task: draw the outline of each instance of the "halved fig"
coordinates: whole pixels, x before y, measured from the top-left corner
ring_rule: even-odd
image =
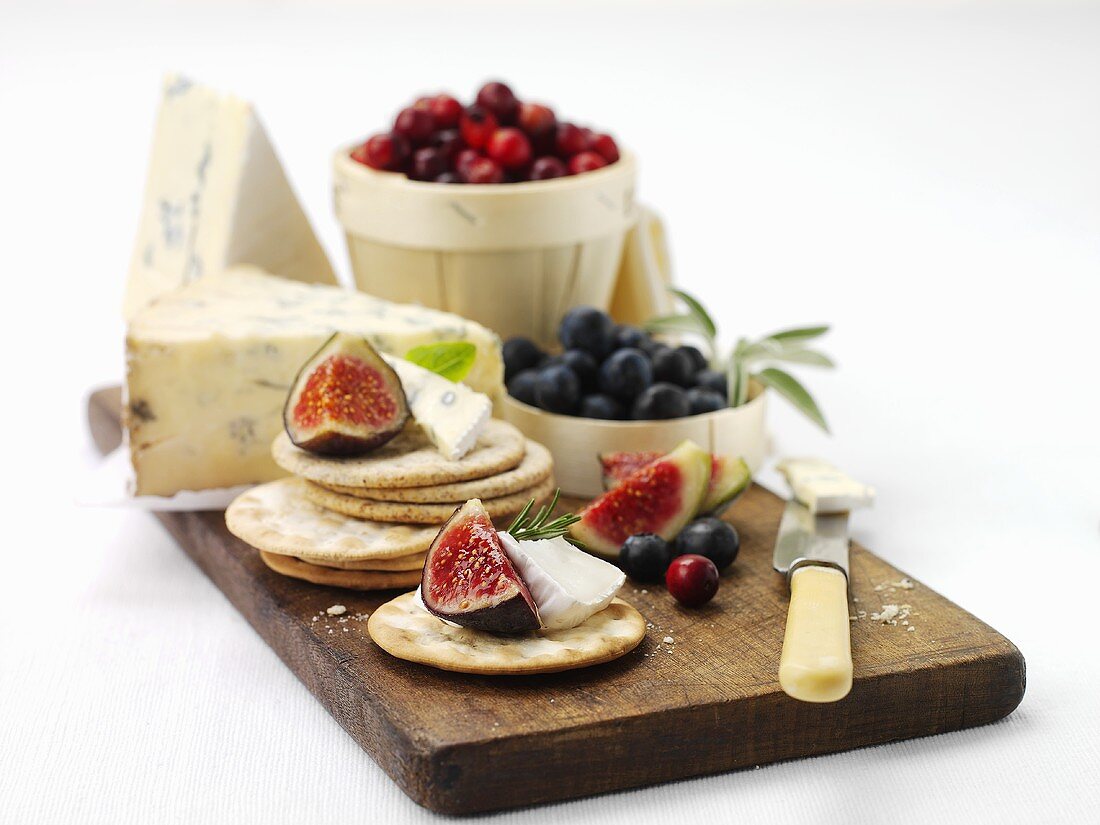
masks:
[[[570,527],[571,535],[593,552],[613,560],[617,558],[623,542],[632,535],[649,532],[670,540],[696,515],[707,491],[711,472],[711,456],[692,441],[685,441],[669,454],[645,465],[621,481],[616,487],[597,498],[580,512],[581,519]]]
[[[284,424],[291,441],[300,448],[319,454],[341,456],[361,455],[386,443],[400,433],[409,417],[409,410],[405,394],[398,376],[367,341],[359,336],[338,332],[328,339],[318,352],[307,361],[296,377],[284,408]]]
[[[422,576],[421,596],[427,610],[441,618],[462,626],[497,634],[514,635],[536,630],[542,625],[537,607],[526,585],[515,569],[480,499],[471,499],[458,509],[442,527],[428,550]]]
[[[708,490],[698,513],[717,515],[725,511],[729,506],[751,483],[751,471],[742,458],[712,455],[711,475]],[[612,452],[599,454],[604,490],[610,490],[639,469],[661,457],[662,453],[642,451],[638,452]]]

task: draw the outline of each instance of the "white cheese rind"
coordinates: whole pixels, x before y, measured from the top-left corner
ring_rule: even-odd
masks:
[[[217,92],[176,75],[166,76],[152,149],[140,225],[132,257],[123,314],[128,320],[158,295],[236,264],[254,264],[281,276],[308,282],[336,283],[334,272],[252,107],[247,102]]]
[[[845,512],[869,506],[873,503],[875,492],[873,488],[856,481],[828,462],[818,459],[795,458],[782,461],[777,465],[777,470],[785,476],[791,488],[793,496],[813,513],[827,514]]]
[[[181,490],[198,490],[264,482],[285,475],[270,458],[270,443],[282,428],[282,409],[296,372],[336,330],[363,335],[380,351],[399,357],[415,346],[445,340],[467,340],[477,347],[476,363],[465,381],[472,389],[494,395],[501,390],[503,370],[498,337],[487,329],[452,314],[391,303],[342,288],[299,283],[269,276],[248,266],[203,279],[159,298],[133,318],[127,338],[127,409],[124,417],[135,471],[137,494],[170,496]],[[479,401],[464,411],[451,409],[454,420],[433,426],[442,442],[460,450],[467,433],[485,414],[486,402]],[[430,425],[428,395],[420,404],[422,420]]]
[[[537,606],[544,630],[565,629],[575,627],[609,605],[625,580],[625,576],[618,568],[571,545],[563,538],[535,541],[518,541],[505,531],[500,536],[506,553],[527,586]]]

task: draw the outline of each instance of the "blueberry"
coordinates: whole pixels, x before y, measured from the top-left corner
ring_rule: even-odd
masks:
[[[547,411],[568,415],[574,413],[580,400],[580,382],[575,373],[565,365],[557,364],[538,370],[534,386],[535,398],[538,406]]]
[[[612,345],[615,350],[626,348],[641,348],[644,343],[649,340],[648,334],[636,326],[628,325],[617,325],[613,330],[612,341]]]
[[[564,364],[564,358],[562,354],[552,355],[547,355],[549,354],[543,356],[536,366],[536,368],[540,370],[555,365]]]
[[[579,415],[589,418],[609,420],[620,420],[626,418],[626,411],[622,404],[610,396],[598,393],[581,398]]]
[[[649,387],[654,379],[651,363],[644,353],[638,349],[626,348],[615,352],[605,360],[600,369],[599,379],[600,389],[605,393],[623,402],[629,402]]]
[[[612,341],[613,323],[607,314],[590,306],[580,306],[572,309],[562,318],[558,331],[559,339],[564,349],[581,349],[587,351],[598,360],[604,358],[611,349]]]
[[[709,364],[707,359],[699,349],[690,345],[683,345],[676,348],[676,350],[682,352],[691,359],[693,366],[693,372],[697,372],[708,368]]]
[[[686,392],[681,388],[675,385],[667,383],[657,383],[650,387],[637,398],[632,408],[631,417],[638,420],[652,420],[678,418],[688,416],[691,411]]]
[[[716,411],[726,408],[727,404],[725,396],[711,390],[698,387],[687,390],[687,396],[692,416]]]
[[[508,338],[502,345],[502,352],[505,369],[505,381],[508,382],[522,371],[537,366],[544,356],[542,350],[530,339],[520,336]]]
[[[595,358],[586,351],[578,349],[572,349],[565,352],[561,357],[561,362],[574,371],[581,383],[582,391],[587,392],[594,391],[597,386],[599,365]]]
[[[654,376],[656,381],[668,382],[685,388],[692,386],[697,371],[690,356],[681,349],[670,349],[666,348],[657,352],[652,358]]]
[[[641,533],[629,537],[620,548],[619,563],[624,572],[631,578],[640,582],[661,582],[672,560],[672,551],[668,543],[658,535],[651,533]]]
[[[515,375],[507,384],[508,393],[514,398],[522,402],[536,407],[535,386],[538,371],[534,369],[526,369]]]
[[[652,358],[656,356],[659,352],[670,349],[668,345],[659,341],[649,338],[642,343],[639,348]]]
[[[698,387],[711,390],[719,393],[724,396],[728,396],[728,381],[726,373],[708,369],[704,369],[697,373],[695,377],[695,383]]]
[[[729,523],[713,517],[704,517],[691,522],[676,538],[673,549],[674,555],[697,554],[710,559],[720,571],[734,563],[739,551],[740,541],[737,530]]]

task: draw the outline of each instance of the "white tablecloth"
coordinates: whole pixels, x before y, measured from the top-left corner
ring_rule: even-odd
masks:
[[[780,453],[822,453],[879,488],[879,505],[855,521],[856,538],[1004,632],[1028,658],[1028,695],[1011,718],[986,728],[504,815],[500,821],[706,822],[1085,821],[1100,805],[1093,570],[1100,538],[1097,367],[1100,252],[1100,11],[1096,4],[814,4],[810,6],[655,4],[388,4],[71,4],[6,2],[0,10],[0,216],[4,305],[4,583],[0,607],[0,817],[1,821],[407,822],[428,820],[353,743],[147,513],[73,507],[74,480],[97,459],[82,424],[84,391],[121,377],[121,293],[137,217],[161,70],[176,68],[254,99],[333,258],[347,275],[346,257],[329,202],[329,149],[382,123],[415,91],[447,87],[467,93],[495,73],[576,118],[610,128],[642,158],[640,195],[668,219],[678,279],[717,310],[727,340],[799,322],[832,321],[827,347],[841,365],[836,374],[803,374],[829,415],[835,436],[824,438],[778,402],[770,415]]]

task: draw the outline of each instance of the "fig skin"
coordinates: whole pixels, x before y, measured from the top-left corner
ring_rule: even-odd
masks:
[[[290,439],[297,447],[315,454],[338,457],[351,457],[365,454],[387,443],[402,431],[410,416],[407,400],[399,377],[371,345],[368,341],[358,336],[337,332],[330,337],[315,354],[308,359],[294,379],[283,410],[284,427]],[[395,415],[383,425],[361,424],[357,426],[335,420],[324,420],[313,429],[296,421],[296,408],[310,378],[328,359],[341,356],[356,360],[378,373],[394,407]]]
[[[440,530],[427,552],[421,583],[421,597],[426,609],[438,617],[461,626],[498,635],[520,635],[538,630],[542,625],[537,608],[525,584],[509,559],[486,511],[479,499],[472,499],[457,509]],[[462,560],[440,556],[454,549],[447,545],[459,530],[468,530],[471,542],[487,546],[487,550],[477,555],[477,559],[486,561],[484,569],[496,567],[496,574],[491,580],[470,580],[471,585],[491,585],[493,590],[511,594],[495,602],[495,593],[477,595],[480,606],[469,605],[473,599],[452,595],[450,607],[436,599],[432,586],[433,577],[448,574]],[[438,568],[449,561],[452,566],[445,571]],[[461,602],[466,602],[468,606],[464,609]],[[504,587],[499,586],[503,578]]]

